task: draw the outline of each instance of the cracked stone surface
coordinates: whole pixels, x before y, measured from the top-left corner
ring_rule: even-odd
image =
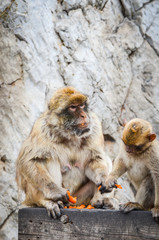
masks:
[[[17,239],[17,208],[18,202],[17,187],[15,181],[15,163],[21,144],[29,133],[35,120],[45,109],[48,101],[57,88],[70,84],[90,96],[90,106],[98,115],[102,123],[106,144],[106,151],[113,160],[117,154],[123,121],[136,117],[144,118],[151,122],[157,135],[159,136],[159,75],[158,71],[159,61],[159,0],[84,0],[34,1],[7,0],[0,2],[0,112],[0,130],[1,134],[0,145],[0,213],[0,239],[9,240]],[[124,186],[122,191],[118,191],[117,197],[123,202],[133,199],[133,193],[127,180],[119,179],[120,183]]]

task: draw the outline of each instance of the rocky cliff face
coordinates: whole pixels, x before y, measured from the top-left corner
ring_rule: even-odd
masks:
[[[82,1],[76,0],[59,0],[33,1],[7,0],[0,2],[0,87],[0,130],[1,134],[0,167],[0,231],[0,239],[17,239],[17,189],[15,181],[15,162],[22,142],[29,133],[35,120],[46,107],[48,101],[55,90],[60,87],[67,85],[71,85],[83,92],[89,94],[91,107],[101,119],[108,152],[112,158],[117,154],[121,125],[124,119],[129,120],[134,117],[144,118],[151,122],[155,131],[159,136],[159,75],[158,71],[159,61],[159,0],[86,0]],[[123,193],[122,197],[127,200],[132,193],[129,189],[129,194]],[[114,140],[116,144],[111,143],[109,139]],[[125,186],[126,191],[129,186]]]

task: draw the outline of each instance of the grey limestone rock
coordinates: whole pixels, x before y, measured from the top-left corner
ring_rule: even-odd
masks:
[[[123,121],[136,117],[144,118],[151,122],[159,137],[159,75],[158,71],[159,61],[159,0],[134,0],[105,0],[101,1],[97,0],[73,1],[67,0],[59,1],[48,0],[31,1],[9,0],[0,2],[0,119],[1,145],[0,154],[0,238],[7,240],[17,239],[17,218],[18,200],[17,187],[15,181],[15,164],[21,144],[29,133],[35,120],[45,109],[50,98],[56,89],[67,85],[71,85],[83,92],[88,94],[90,98],[90,107],[100,117],[106,142],[106,151],[113,160],[117,154]],[[117,197],[123,202],[134,198],[133,194],[125,175],[125,180],[120,179],[120,184],[124,185],[124,190],[119,190]]]

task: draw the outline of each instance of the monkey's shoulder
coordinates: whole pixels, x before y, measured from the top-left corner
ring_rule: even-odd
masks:
[[[92,119],[92,124],[97,126],[101,127],[101,122],[99,118],[95,112],[91,111],[90,110],[89,115]]]
[[[88,141],[92,143],[94,142],[94,143],[99,141],[100,143],[105,141],[104,140],[102,129],[102,125],[101,122],[99,118],[94,112],[90,112],[90,116],[92,124],[92,128],[88,137]]]

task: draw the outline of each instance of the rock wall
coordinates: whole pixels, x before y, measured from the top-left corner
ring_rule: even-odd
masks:
[[[89,95],[91,107],[101,119],[108,153],[113,159],[117,153],[122,123],[124,119],[129,120],[134,117],[144,118],[151,122],[159,137],[159,75],[158,71],[159,61],[159,0],[80,0],[49,0],[43,1],[7,0],[0,2],[0,112],[0,130],[1,134],[0,145],[0,219],[0,238],[4,240],[17,239],[17,189],[15,181],[15,162],[22,142],[29,133],[35,120],[46,107],[48,101],[55,90],[60,87],[70,85]],[[125,192],[122,197],[127,200],[132,194],[131,189],[127,195],[128,183]]]

